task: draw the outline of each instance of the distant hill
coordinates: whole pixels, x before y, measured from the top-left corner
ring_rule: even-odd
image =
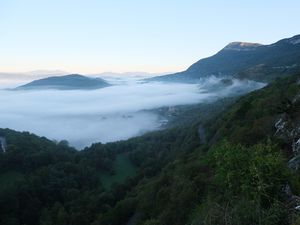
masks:
[[[276,77],[289,73],[293,73],[300,70],[300,34],[293,37],[281,40],[273,44],[267,45],[262,45],[257,43],[233,42],[229,44],[216,54],[210,57],[202,59],[192,65],[186,70],[182,72],[156,77],[147,80],[182,82],[193,82],[197,81],[201,78],[207,77],[213,75],[218,77],[227,76],[250,79],[258,81],[268,81],[272,80]]]
[[[111,85],[104,80],[100,78],[92,78],[76,74],[72,74],[70,75],[60,76],[50,77],[33,81],[27,84],[17,87],[17,90],[38,89],[56,89],[67,90],[86,89],[84,90],[91,89],[97,89],[107,87]]]

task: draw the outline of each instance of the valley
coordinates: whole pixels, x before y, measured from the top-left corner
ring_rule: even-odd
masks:
[[[266,46],[239,42],[228,45],[214,56],[199,61],[181,73],[127,82],[123,81],[94,89],[52,88],[18,90],[1,90],[0,131],[0,224],[9,225],[29,224],[34,225],[121,225],[125,224],[144,225],[209,225],[251,225],[255,224],[272,225],[295,225],[299,223],[300,176],[299,169],[300,111],[299,92],[300,70],[294,65],[298,65],[299,44],[297,36]],[[66,76],[55,78],[59,87]]]

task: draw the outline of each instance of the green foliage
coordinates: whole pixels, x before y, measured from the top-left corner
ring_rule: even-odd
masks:
[[[192,224],[231,224],[235,225],[243,224],[247,225],[256,224],[272,225],[279,224],[288,224],[287,216],[288,214],[288,208],[282,197],[282,189],[288,183],[289,177],[289,172],[276,146],[269,142],[248,147],[241,145],[233,145],[225,141],[210,151],[207,157],[207,162],[212,169],[213,173],[212,180],[207,198],[194,212],[192,216]]]
[[[210,162],[209,164],[214,168],[214,177],[215,185],[218,189],[220,193],[223,193],[223,197],[226,198],[241,194],[242,195],[247,198],[256,200],[266,198],[272,202],[267,196],[271,196],[276,199],[280,195],[282,188],[287,182],[288,173],[287,168],[278,149],[270,141],[266,144],[260,144],[247,148],[241,145],[233,145],[227,142],[222,143],[220,146],[214,148],[209,154]]]

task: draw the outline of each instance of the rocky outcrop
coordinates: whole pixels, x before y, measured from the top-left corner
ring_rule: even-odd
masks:
[[[258,47],[263,45],[258,43],[241,42],[232,42],[230,43],[222,49],[224,50],[237,51],[252,51],[256,49]]]
[[[282,104],[279,110],[281,111],[281,115],[275,124],[276,131],[275,135],[283,140],[287,144],[290,146],[293,152],[294,156],[288,163],[289,168],[294,170],[298,170],[300,166],[300,121],[299,117],[300,105],[300,94],[297,94],[292,100],[286,99]]]
[[[292,170],[298,170],[300,167],[300,129],[299,110],[300,96],[299,94],[292,100],[285,100],[279,110],[282,113],[276,122],[275,125],[276,130],[275,135],[276,136],[284,141],[291,148],[293,152],[293,156],[288,162],[288,167]],[[287,206],[297,214],[300,214],[300,197],[293,194],[289,185],[290,184],[286,184],[283,190],[284,195],[286,199]]]
[[[6,140],[5,137],[1,137],[0,135],[0,152],[6,152],[7,148]]]

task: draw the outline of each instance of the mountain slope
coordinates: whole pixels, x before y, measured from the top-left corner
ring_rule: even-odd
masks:
[[[292,152],[293,143],[289,139],[277,136],[276,125],[280,118],[292,118],[293,124],[297,123],[299,128],[300,115],[299,98],[300,88],[299,83],[300,75],[278,80],[267,87],[244,96],[223,113],[205,124],[207,134],[208,144],[181,152],[174,160],[170,162],[155,176],[142,182],[112,209],[100,215],[97,224],[121,224],[125,221],[136,221],[132,224],[178,225],[191,224],[209,224],[214,225],[225,224],[244,225],[259,224],[269,225],[296,224],[300,217],[295,209],[298,205],[297,200],[300,193],[299,179],[300,175],[299,170],[289,170],[286,162],[298,153]],[[300,133],[295,140],[300,138]],[[196,127],[190,127],[191,131]]]
[[[218,77],[229,76],[234,76],[237,78],[243,78],[252,79],[258,81],[269,81],[283,74],[290,73],[300,70],[300,34],[291,38],[284,39],[269,45],[263,45],[255,43],[235,42],[229,44],[216,54],[210,57],[202,59],[192,65],[185,71],[173,74],[157,77],[149,80],[182,82],[193,82],[197,81],[201,78],[207,77],[213,75]]]
[[[100,78],[91,78],[76,74],[70,74],[72,75],[60,76],[50,77],[33,81],[27,84],[18,87],[17,89],[25,90],[30,89],[60,89],[64,90],[81,89],[95,89],[102,88],[110,86],[106,81]]]

